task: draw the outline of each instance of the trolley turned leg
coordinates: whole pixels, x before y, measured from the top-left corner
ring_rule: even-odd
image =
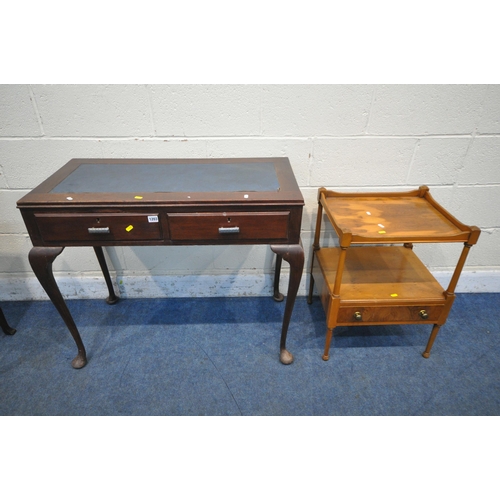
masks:
[[[429,358],[431,349],[432,347],[439,330],[441,325],[439,325],[435,324],[432,330],[425,350],[422,355],[425,358]]]
[[[323,360],[326,361],[329,359],[329,354],[330,346],[333,334],[333,328],[327,328],[326,333],[326,337],[324,353],[322,357]]]

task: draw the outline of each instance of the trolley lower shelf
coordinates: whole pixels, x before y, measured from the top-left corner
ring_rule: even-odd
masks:
[[[445,323],[454,298],[445,291],[411,249],[404,246],[365,246],[361,247],[351,247],[347,250],[339,294],[334,296],[334,288],[341,249],[336,247],[324,248],[315,251],[312,277],[321,299],[327,318],[327,343],[323,358],[327,359],[333,329],[338,326],[405,324],[434,324],[438,328]]]

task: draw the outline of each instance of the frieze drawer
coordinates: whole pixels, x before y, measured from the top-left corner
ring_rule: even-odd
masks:
[[[280,212],[225,212],[215,213],[211,212],[205,213],[168,213],[170,237],[173,241],[180,241],[201,240],[217,242],[229,242],[233,240],[244,241],[271,240],[275,241],[279,239],[287,240],[290,211],[282,211]]]
[[[161,226],[158,213],[145,214],[131,213],[93,213],[56,214],[44,213],[35,215],[35,219],[42,238],[46,243],[71,244],[71,242],[91,243],[121,241],[119,242],[158,240],[162,238]]]
[[[417,323],[436,322],[440,317],[443,310],[443,306],[431,305],[433,306],[418,305],[420,306],[389,306],[367,307],[340,307],[338,315],[338,324],[391,324]]]

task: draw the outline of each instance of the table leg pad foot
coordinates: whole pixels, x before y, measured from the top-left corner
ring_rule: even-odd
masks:
[[[286,349],[282,349],[280,353],[280,360],[282,364],[288,365],[292,363],[294,359],[292,354],[287,350]]]
[[[273,295],[273,299],[277,302],[282,302],[284,299],[284,295],[282,293],[278,293],[278,294]]]
[[[426,352],[422,353],[422,356],[427,359],[428,358],[430,357],[430,353]]]
[[[72,367],[76,369],[80,369],[84,367],[87,363],[87,361],[86,356],[82,354],[78,354],[73,360],[71,364],[72,364]]]

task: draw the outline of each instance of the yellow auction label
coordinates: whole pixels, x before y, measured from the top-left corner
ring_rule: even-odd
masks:
[[[130,225],[125,228],[127,232],[129,232],[133,229],[133,225]]]
[[[144,196],[142,196],[136,195],[138,196],[134,196],[134,198],[139,200],[144,198],[142,197]]]
[[[399,295],[396,293],[394,293],[389,296],[393,297],[397,297]]]

